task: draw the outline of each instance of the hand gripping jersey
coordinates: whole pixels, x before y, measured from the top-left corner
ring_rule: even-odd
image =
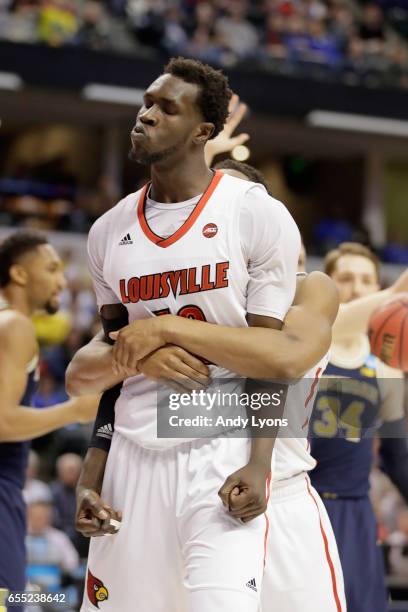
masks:
[[[150,229],[145,216],[145,203],[148,186],[127,197],[97,221],[91,231],[88,246],[91,270],[98,295],[98,284],[109,291],[104,303],[121,302],[127,307],[130,322],[148,316],[167,313],[234,327],[247,327],[247,293],[249,274],[240,241],[239,224],[241,204],[254,184],[217,173],[212,182],[185,223],[168,238],[159,237]],[[156,419],[158,384],[140,375],[126,380],[115,408],[115,431],[147,448],[159,448],[181,443],[180,439],[158,439],[156,435]],[[283,318],[294,296],[287,294],[287,302],[282,309],[282,292],[277,281],[275,311]],[[274,215],[289,216],[281,203],[274,201],[262,192]],[[212,365],[212,379],[230,377],[234,374]],[[244,380],[235,379],[227,391],[239,393],[243,388]],[[277,270],[284,271],[284,263],[277,258]],[[277,230],[272,225],[271,232]]]

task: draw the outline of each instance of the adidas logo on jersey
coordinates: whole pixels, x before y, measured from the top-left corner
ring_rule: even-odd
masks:
[[[107,439],[111,439],[113,435],[113,430],[112,426],[109,422],[108,424],[102,426],[98,428],[97,433],[97,437],[102,437]]]
[[[129,233],[127,233],[122,239],[119,243],[119,246],[124,245],[134,244],[131,238]]]
[[[257,592],[257,588],[255,578],[254,578],[250,580],[246,583],[246,586],[256,592]]]

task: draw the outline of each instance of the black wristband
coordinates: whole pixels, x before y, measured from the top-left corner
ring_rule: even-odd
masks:
[[[109,453],[109,451],[114,430],[115,418],[115,404],[120,394],[123,383],[119,383],[111,388],[106,390],[101,397],[89,447],[99,448]],[[120,329],[128,324],[128,314],[126,311],[123,315],[112,319],[101,318],[102,323],[105,334],[105,343],[114,344],[114,341],[109,338],[109,333]]]
[[[109,452],[110,447],[114,430],[115,416],[115,404],[120,394],[122,383],[118,383],[118,384],[104,392],[100,401],[89,447],[99,448],[108,452]]]

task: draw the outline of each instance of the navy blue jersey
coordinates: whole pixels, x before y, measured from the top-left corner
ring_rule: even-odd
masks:
[[[324,498],[348,497],[356,498],[365,496],[369,489],[369,478],[373,456],[373,434],[378,424],[381,398],[376,369],[377,359],[369,354],[362,366],[352,369],[339,367],[329,363],[321,382],[312,417],[309,431],[311,439],[311,454],[317,461],[317,466],[310,474],[313,485]]]
[[[30,443],[28,442],[0,443],[0,480],[4,479],[15,484],[22,490],[25,482],[27,461]],[[28,377],[25,391],[20,401],[20,405],[30,406],[35,390],[36,392],[38,378],[37,365],[37,358],[35,358],[28,368]]]

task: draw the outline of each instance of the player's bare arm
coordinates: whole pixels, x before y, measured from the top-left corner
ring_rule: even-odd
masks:
[[[0,442],[13,442],[22,441],[38,437],[65,425],[75,422],[87,422],[93,419],[96,413],[99,398],[94,396],[69,401],[46,409],[38,410],[18,405],[23,394],[27,381],[27,366],[36,355],[38,349],[32,325],[28,318],[15,311],[10,311],[2,313],[0,325]]]
[[[135,369],[121,368],[113,369],[112,354],[112,346],[105,341],[105,333],[101,330],[89,343],[78,351],[69,365],[66,375],[66,387],[69,394],[75,396],[92,393],[100,393],[131,376],[142,374],[148,378],[168,384],[177,390],[185,391],[203,388],[209,384],[209,369],[203,362],[180,347],[168,345],[153,352],[140,361]],[[109,313],[120,313],[121,304],[102,306],[102,315],[109,307]]]
[[[285,319],[282,331],[276,334],[284,339],[287,335],[290,339],[290,343],[284,343],[279,346],[279,342],[273,344],[273,350],[281,350],[285,352],[285,359],[292,359],[296,370],[300,372],[304,366],[303,359],[307,365],[306,372],[323,357],[329,348],[331,341],[331,329],[337,313],[338,305],[338,295],[333,282],[326,275],[319,272],[313,272],[298,284],[294,302]],[[265,485],[271,470],[271,459],[276,436],[267,438],[253,438],[250,459],[247,465],[230,475],[219,492],[222,501],[229,509],[231,515],[246,522],[265,512],[267,501],[267,489]]]
[[[370,317],[374,310],[396,294],[408,291],[408,270],[406,270],[400,276],[389,288],[354,300],[340,305],[339,311],[333,327],[333,340],[338,341],[351,335],[367,332],[368,324]]]
[[[122,521],[122,513],[113,509],[103,501],[100,496],[108,453],[102,449],[96,448],[89,448],[86,455],[80,477],[77,486],[77,500],[76,529],[87,537],[96,537],[108,534],[115,534],[118,530],[115,521]]]

